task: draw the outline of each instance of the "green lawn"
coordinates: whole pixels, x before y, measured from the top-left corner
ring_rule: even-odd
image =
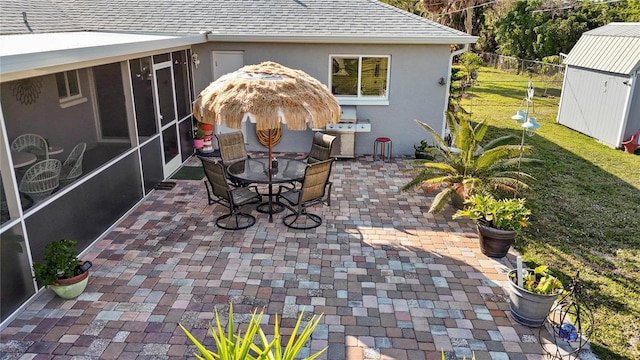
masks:
[[[554,83],[547,90],[547,97],[541,97],[545,90],[545,83],[539,79],[534,79],[535,95],[530,113],[542,126],[533,137],[525,137],[525,144],[534,145],[535,157],[544,161],[543,165],[522,168],[538,180],[533,185],[536,192],[527,198],[532,211],[531,224],[515,246],[529,265],[546,264],[568,285],[568,278],[579,272],[588,295],[587,302],[595,317],[595,331],[591,340],[594,353],[602,359],[640,359],[640,156],[613,149],[555,122],[560,96],[561,81]],[[482,68],[479,72],[478,84],[470,89],[462,104],[464,108],[472,111],[472,120],[487,120],[492,127],[489,131],[488,138],[509,134],[516,136],[518,144],[522,134],[520,126],[510,117],[518,110],[524,97],[529,77],[509,74],[490,68]]]

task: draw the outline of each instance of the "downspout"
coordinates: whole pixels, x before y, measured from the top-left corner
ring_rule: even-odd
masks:
[[[470,44],[466,43],[462,49],[457,50],[450,53],[448,64],[448,68],[446,82],[445,87],[446,85],[446,95],[444,101],[442,124],[441,138],[445,138],[447,132],[446,125],[446,114],[447,112],[450,93],[451,77],[452,65],[454,57],[468,51],[470,47]]]

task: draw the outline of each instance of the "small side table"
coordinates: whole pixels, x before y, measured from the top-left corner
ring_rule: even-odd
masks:
[[[34,154],[27,152],[12,152],[11,154],[13,166],[15,168],[19,168],[27,166],[32,164],[36,162],[37,158]]]
[[[62,153],[64,150],[64,148],[59,146],[49,146],[49,147],[48,151],[49,155],[54,155]]]

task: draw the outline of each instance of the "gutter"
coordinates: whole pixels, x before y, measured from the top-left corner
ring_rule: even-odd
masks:
[[[469,51],[470,45],[469,43],[466,43],[462,49],[451,52],[449,58],[448,64],[448,68],[446,82],[445,87],[446,85],[446,95],[444,101],[441,136],[444,140],[446,131],[447,131],[446,126],[446,115],[450,93],[451,78],[451,74],[453,58],[456,56]]]
[[[422,36],[399,36],[395,35],[371,36],[363,35],[359,36],[335,34],[320,35],[312,34],[295,34],[297,35],[286,34],[254,35],[250,34],[222,34],[215,31],[205,31],[207,41],[216,42],[237,42],[244,43],[248,42],[269,43],[339,44],[385,44],[406,45],[411,44],[415,45],[442,44],[466,44],[475,43],[479,37],[469,35],[439,36],[426,37]]]

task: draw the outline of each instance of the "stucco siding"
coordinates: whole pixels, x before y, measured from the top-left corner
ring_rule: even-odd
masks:
[[[438,84],[439,78],[448,76],[449,45],[425,45],[421,46],[395,45],[355,45],[234,43],[212,43],[193,47],[193,51],[199,54],[201,63],[195,71],[195,85],[196,95],[212,80],[211,51],[244,51],[244,65],[260,63],[267,60],[277,62],[292,68],[303,70],[326,85],[329,83],[329,56],[333,54],[366,55],[391,55],[391,61],[388,105],[357,105],[358,118],[370,120],[372,129],[371,133],[356,133],[356,154],[372,154],[374,138],[381,136],[390,137],[393,141],[393,154],[414,154],[413,144],[428,136],[413,120],[419,119],[428,123],[441,132],[446,93],[446,87]],[[274,151],[292,152],[307,152],[311,142],[312,131],[300,132],[289,132],[285,127],[281,142],[274,147]],[[258,151],[265,149],[257,141],[254,126],[249,124],[247,133],[248,149]]]
[[[628,76],[602,72],[589,69],[579,68],[569,66],[566,71],[565,80],[562,92],[557,122],[594,138],[612,147],[620,147],[620,125],[623,119],[628,93],[628,86],[623,83],[628,80]]]

